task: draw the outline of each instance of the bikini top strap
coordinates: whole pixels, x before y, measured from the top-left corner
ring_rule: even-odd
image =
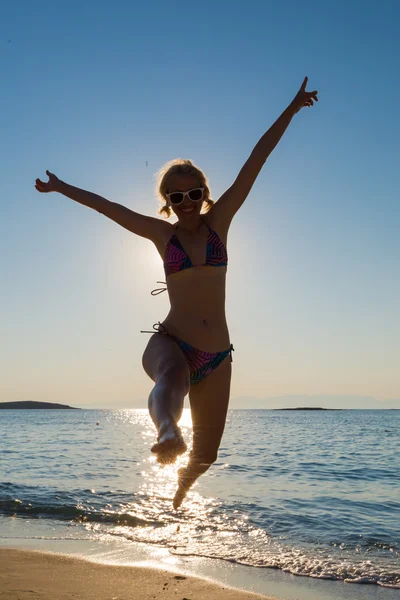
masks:
[[[206,222],[202,216],[202,220],[203,222],[206,226],[207,227],[209,232],[212,232],[212,230],[208,224]]]

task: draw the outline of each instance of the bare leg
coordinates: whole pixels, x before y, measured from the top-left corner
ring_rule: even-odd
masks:
[[[177,456],[184,453],[187,448],[182,436],[178,423],[182,415],[184,399],[186,392],[185,382],[179,381],[181,374],[174,369],[169,369],[165,374],[160,377],[150,394],[148,403],[150,415],[157,429],[157,442],[150,450],[158,455],[158,461],[164,464],[174,462]]]
[[[173,505],[175,509],[179,508],[186,496],[188,491],[199,477],[208,470],[215,461],[217,457],[216,455],[211,456],[208,452],[204,454],[204,459],[194,457],[192,453],[191,453],[188,465],[178,470],[178,488],[173,500]],[[204,441],[208,444],[210,438],[204,431]]]
[[[142,363],[146,372],[156,384],[150,394],[148,403],[150,415],[157,429],[157,443],[153,445],[152,449],[157,455],[157,460],[162,464],[174,462],[177,456],[187,450],[178,423],[182,414],[184,399],[189,390],[189,370],[181,351],[175,342],[166,335],[154,334],[150,339],[143,355]]]
[[[206,380],[192,386],[189,392],[193,426],[193,448],[187,466],[179,470],[178,478],[178,488],[173,501],[174,508],[178,508],[183,501],[188,491],[198,477],[207,471],[217,458],[218,450],[224,430],[229,400],[231,375],[231,362],[228,356]]]

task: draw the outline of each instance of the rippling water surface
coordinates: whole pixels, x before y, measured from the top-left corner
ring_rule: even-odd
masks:
[[[217,462],[199,481],[179,511],[173,511],[171,504],[176,485],[176,471],[187,459],[182,456],[175,466],[160,467],[149,451],[156,435],[146,410],[96,411],[9,411],[1,410],[0,418],[0,514],[27,519],[40,519],[73,527],[76,535],[83,530],[94,538],[112,535],[122,539],[162,545],[174,554],[213,557],[258,567],[275,567],[294,574],[400,588],[400,411],[231,411]],[[186,439],[191,439],[190,414],[186,409],[181,423]]]

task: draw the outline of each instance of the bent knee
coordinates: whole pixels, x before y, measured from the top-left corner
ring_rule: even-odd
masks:
[[[174,378],[180,380],[187,378],[189,382],[190,375],[188,366],[180,349],[174,341],[165,335],[154,334],[150,339],[142,356],[142,365],[146,373],[153,381],[157,382],[160,377]]]

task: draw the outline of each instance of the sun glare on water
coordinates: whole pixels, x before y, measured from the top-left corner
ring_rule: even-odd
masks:
[[[165,519],[166,510],[169,513],[171,500],[174,496],[177,489],[178,470],[187,464],[191,448],[192,436],[192,422],[190,409],[184,409],[179,425],[182,431],[183,436],[188,445],[188,450],[183,456],[178,456],[175,463],[170,465],[160,465],[157,461],[155,455],[151,454],[144,460],[145,466],[141,474],[143,479],[139,489],[139,493],[148,498],[155,512],[159,511],[159,517],[162,513]],[[195,491],[197,484],[196,482],[188,494],[182,506],[182,510],[188,515],[192,513],[198,517],[200,513],[206,514],[210,499],[205,499]],[[148,427],[142,429],[142,437],[145,445],[149,447],[149,441],[154,438],[154,427],[150,422]]]
[[[186,408],[183,412],[179,425],[182,431],[183,436],[188,445],[188,450],[184,455],[178,456],[174,464],[166,465],[160,465],[157,461],[155,455],[148,450],[156,440],[156,430],[151,420],[147,409],[137,409],[116,411],[113,417],[124,422],[129,427],[139,428],[144,450],[144,458],[140,463],[140,481],[134,505],[135,515],[140,518],[148,518],[150,514],[155,519],[163,518],[175,523],[180,511],[176,512],[172,508],[172,500],[177,489],[178,477],[178,470],[187,464],[191,448],[192,438],[192,422],[190,409]],[[206,499],[196,492],[197,481],[186,497],[181,509],[185,515],[194,514],[198,517],[200,513],[207,513],[211,499]],[[152,534],[157,537],[160,532],[156,528]],[[141,536],[138,529],[136,535]],[[145,534],[149,533],[148,527]]]

